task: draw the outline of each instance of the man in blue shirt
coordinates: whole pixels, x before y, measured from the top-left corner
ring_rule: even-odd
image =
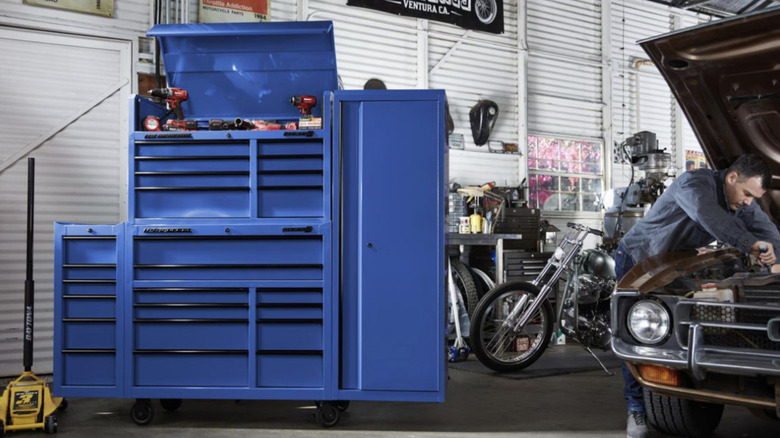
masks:
[[[780,234],[777,227],[755,201],[764,195],[771,182],[770,168],[759,156],[748,154],[740,157],[728,169],[719,171],[703,169],[683,173],[668,187],[644,217],[621,240],[615,254],[616,275],[619,280],[639,261],[660,254],[671,252],[692,251],[718,240],[754,256],[764,265],[772,265],[776,262],[775,249],[780,247]],[[643,438],[648,435],[641,387],[624,365],[624,396],[628,403],[627,438]]]

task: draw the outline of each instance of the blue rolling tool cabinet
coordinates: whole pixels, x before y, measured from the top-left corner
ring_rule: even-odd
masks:
[[[447,209],[444,95],[442,90],[338,91],[332,22],[293,23],[161,25],[149,32],[160,40],[169,86],[186,90],[189,98],[181,104],[185,119],[197,122],[198,130],[144,131],[143,120],[149,115],[170,119],[165,108],[140,95],[130,98],[128,221],[115,225],[55,224],[55,299],[54,392],[56,396],[133,398],[132,420],[147,425],[155,415],[150,399],[160,399],[165,409],[178,409],[182,399],[289,399],[317,401],[317,421],[324,426],[334,425],[350,400],[443,402],[445,387],[445,213]],[[289,101],[293,95],[317,96],[313,116],[322,118],[322,129],[212,130],[205,128],[211,119],[298,121],[300,113]]]

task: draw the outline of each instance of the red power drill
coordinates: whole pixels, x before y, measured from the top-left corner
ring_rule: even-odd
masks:
[[[291,104],[297,107],[300,111],[303,116],[311,116],[311,109],[315,106],[317,101],[315,96],[300,95],[298,96],[293,96],[290,100]]]
[[[181,103],[187,100],[188,94],[186,90],[175,88],[162,88],[160,89],[153,89],[149,92],[151,96],[163,99],[165,99],[168,104],[169,112],[173,112],[177,120],[183,120],[183,113],[181,107]]]

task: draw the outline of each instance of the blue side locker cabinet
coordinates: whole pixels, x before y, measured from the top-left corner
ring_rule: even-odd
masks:
[[[165,108],[140,95],[130,98],[128,221],[117,225],[55,224],[55,395],[69,397],[109,397],[137,399],[130,412],[136,424],[147,424],[153,417],[152,399],[164,400],[166,409],[177,409],[183,399],[289,399],[318,401],[317,421],[324,426],[334,425],[350,400],[444,402],[445,378],[445,223],[447,174],[443,90],[338,91],[332,22],[244,23],[155,26],[149,33],[160,40],[169,86],[185,89],[190,96],[182,105],[183,115],[198,127],[187,131],[144,131],[142,121],[148,116],[170,119]],[[275,120],[284,126],[301,116],[289,100],[294,95],[318,96],[312,116],[322,118],[322,129],[209,130],[209,119]]]

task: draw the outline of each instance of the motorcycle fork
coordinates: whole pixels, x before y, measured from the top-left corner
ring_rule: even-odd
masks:
[[[575,266],[573,270],[569,268],[568,273],[569,273],[563,292],[557,305],[555,320],[558,324],[558,327],[568,336],[572,336],[576,339],[579,333],[579,327],[578,323],[579,319],[578,296],[579,298],[579,281],[577,281],[579,274],[579,266],[575,261]],[[565,304],[568,299],[572,299],[572,305],[574,310],[573,317],[574,326],[568,329],[562,324],[564,308]]]
[[[552,290],[552,286],[559,280],[562,274],[568,267],[574,257],[578,254],[582,246],[582,242],[589,232],[585,231],[579,231],[575,239],[571,239],[567,236],[556,250],[555,254],[550,259],[536,279],[532,282],[535,286],[539,285],[550,270],[557,263],[556,269],[550,278],[542,287],[539,294],[525,311],[521,310],[527,301],[522,299],[516,303],[506,321],[512,321],[514,316],[522,312],[519,320],[514,326],[515,331],[526,326],[532,317],[541,305],[549,296]],[[557,259],[558,249],[562,250],[565,254],[559,259]],[[567,246],[572,246],[568,252],[563,248]]]

